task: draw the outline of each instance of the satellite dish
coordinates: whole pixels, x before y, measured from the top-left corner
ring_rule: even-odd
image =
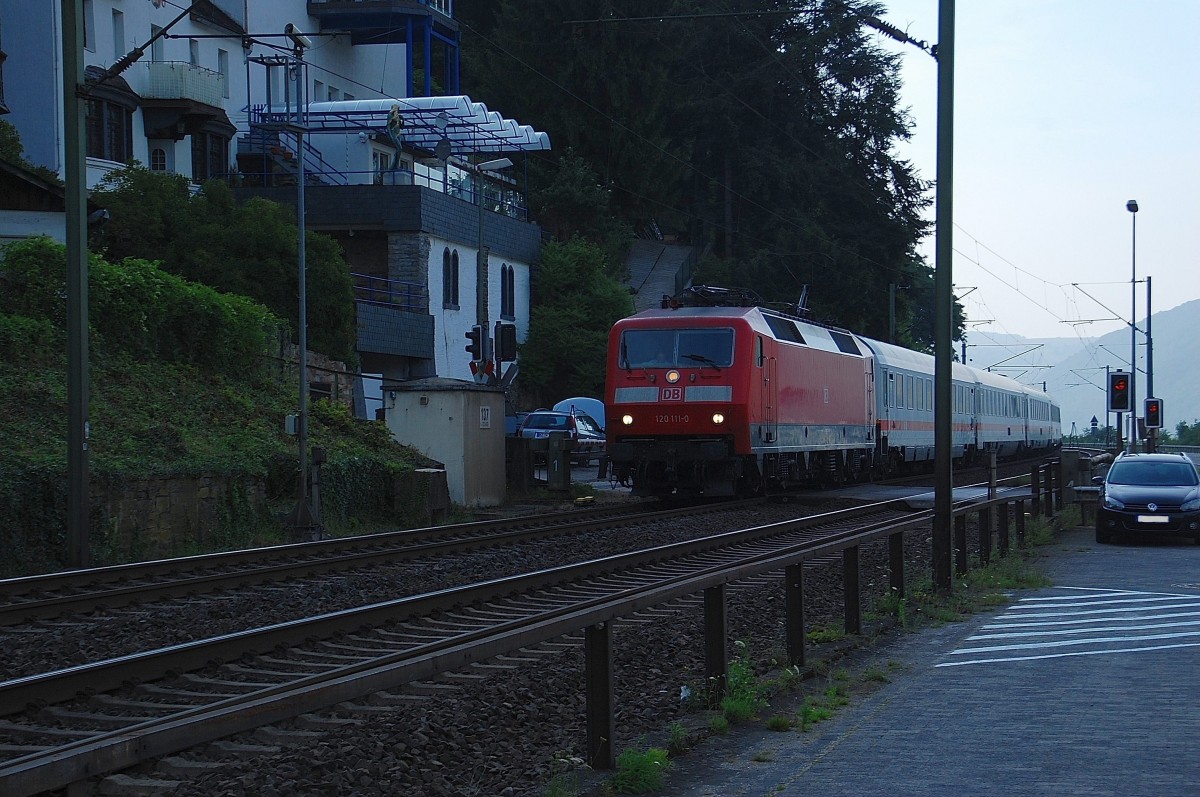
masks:
[[[448,138],[443,138],[437,144],[434,151],[435,157],[440,160],[446,160],[450,157],[451,151],[451,143]]]

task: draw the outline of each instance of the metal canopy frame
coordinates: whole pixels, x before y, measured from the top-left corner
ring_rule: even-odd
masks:
[[[260,111],[259,122],[268,125],[299,122],[310,133],[363,132],[396,134],[403,144],[432,153],[449,146],[449,155],[461,157],[481,153],[545,151],[551,149],[549,134],[509,119],[464,95],[395,99],[391,98],[321,102],[312,103],[301,109],[298,121],[296,108],[273,108]]]

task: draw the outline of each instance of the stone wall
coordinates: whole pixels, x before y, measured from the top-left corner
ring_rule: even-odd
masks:
[[[177,552],[185,542],[202,546],[211,542],[222,528],[232,522],[250,523],[267,511],[265,484],[262,479],[242,477],[234,480],[212,476],[184,477],[175,476],[132,480],[105,485],[103,492],[92,497],[102,506],[109,545],[136,558],[151,557]]]
[[[309,350],[307,359],[309,384],[314,387],[312,396],[316,398],[318,392],[328,391],[328,398],[335,403],[344,405],[353,411],[353,391],[356,375],[347,371],[345,363]],[[297,374],[298,346],[281,338],[278,357],[291,374]]]

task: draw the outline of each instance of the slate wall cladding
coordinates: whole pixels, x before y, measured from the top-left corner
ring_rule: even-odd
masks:
[[[388,278],[429,286],[432,238],[454,242],[461,248],[473,250],[478,246],[480,230],[479,207],[466,201],[423,186],[354,185],[350,186],[307,186],[305,193],[306,215],[310,229],[328,231],[342,238],[351,230],[369,231],[380,251],[372,262],[386,259]],[[434,316],[358,302],[357,348],[361,353],[396,356],[434,361]],[[499,259],[534,264],[538,259],[542,242],[539,226],[495,213],[485,211],[483,223],[484,243],[489,247],[493,264]],[[295,187],[237,190],[239,202],[253,195],[294,206],[297,200]],[[440,256],[433,277],[441,280]],[[377,237],[380,231],[386,236],[386,245]],[[474,264],[474,254],[470,254],[465,262]]]
[[[458,242],[465,247],[477,244],[479,233],[479,214],[476,205],[422,186],[391,186],[355,185],[351,186],[307,186],[305,194],[306,215],[311,229],[381,229],[391,233],[421,233]],[[541,243],[540,228],[536,225],[487,211],[484,221],[485,242],[494,256],[530,263],[537,261]],[[252,196],[263,196],[271,200],[292,205],[296,203],[295,187],[259,189],[238,189],[239,201]]]
[[[357,306],[358,327],[357,331],[358,349],[362,352],[427,359],[433,359],[434,316],[407,312],[387,306],[360,302]]]

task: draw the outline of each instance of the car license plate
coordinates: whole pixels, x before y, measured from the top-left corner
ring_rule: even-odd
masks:
[[[1158,524],[1169,523],[1169,517],[1162,515],[1139,515],[1136,520],[1140,523]]]

